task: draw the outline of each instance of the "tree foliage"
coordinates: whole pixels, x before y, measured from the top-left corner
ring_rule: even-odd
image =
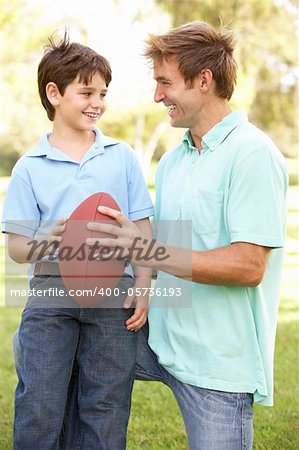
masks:
[[[38,6],[32,6],[27,0],[0,0],[0,126],[0,150],[2,157],[2,162],[0,168],[0,175],[8,175],[17,159],[37,140],[47,127],[48,122],[41,109],[37,91],[36,80],[37,67],[43,52],[43,47],[47,42],[47,38],[60,27],[60,22],[53,22],[46,17],[42,8]]]
[[[252,0],[248,1],[238,0],[190,0],[186,1],[176,0],[156,0],[155,2],[171,15],[173,26],[177,26],[195,20],[201,20],[206,21],[217,27],[224,26],[235,30],[238,40],[236,54],[239,66],[239,83],[232,101],[233,106],[246,108],[250,112],[251,119],[274,137],[284,154],[291,156],[295,155],[297,135],[296,123],[298,110],[295,100],[295,88],[298,69],[298,3],[285,0]]]
[[[37,59],[42,54],[43,44],[47,38],[51,24],[42,25],[39,20],[39,12],[30,8],[25,0],[0,0],[0,129],[0,149],[2,157],[2,162],[0,170],[1,175],[9,173],[13,164],[24,151],[32,142],[32,137],[38,134],[40,127],[40,120],[38,112],[39,104],[37,97],[35,81],[36,77]]]
[[[104,133],[129,143],[135,150],[143,170],[145,177],[149,175],[150,165],[154,155],[158,158],[167,150],[177,142],[175,139],[176,133],[172,131],[169,139],[169,125],[165,111],[158,108],[151,102],[144,102],[133,108],[120,109],[108,111],[101,120],[101,128]],[[168,136],[167,143],[165,137]]]
[[[204,20],[216,26],[227,26],[235,30],[238,40],[236,55],[239,64],[238,85],[232,100],[233,108],[247,108],[252,121],[271,134],[285,155],[295,156],[297,139],[296,133],[297,107],[295,99],[295,83],[298,72],[297,51],[298,3],[284,0],[153,0],[151,2],[136,2],[136,15],[132,22],[138,26],[150,15],[161,14],[168,14],[174,26],[194,20]],[[9,174],[12,166],[20,154],[24,153],[48,127],[48,122],[41,108],[36,86],[36,70],[48,36],[63,24],[51,22],[38,2],[33,9],[28,0],[0,0],[0,148],[2,159],[0,174]],[[106,134],[117,137],[130,143],[136,150],[146,173],[154,153],[157,158],[166,150],[175,145],[184,130],[170,129],[165,109],[154,106],[153,102],[140,103],[136,107],[124,110],[116,109],[106,113],[100,124]],[[67,22],[74,25],[84,41],[88,42],[88,37],[79,18],[75,19],[68,17]],[[144,8],[145,4],[156,4],[155,8]],[[123,6],[126,1],[110,0]]]

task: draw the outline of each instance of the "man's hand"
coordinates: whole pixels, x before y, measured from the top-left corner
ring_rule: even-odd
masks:
[[[135,240],[142,237],[139,228],[121,212],[104,206],[99,206],[97,210],[101,213],[116,219],[120,226],[102,223],[92,222],[87,224],[87,229],[94,231],[99,231],[116,236],[112,238],[104,237],[106,238],[88,238],[86,241],[87,245],[91,246],[96,245],[108,247],[115,249],[116,247],[122,249],[122,256],[124,257],[128,256]]]

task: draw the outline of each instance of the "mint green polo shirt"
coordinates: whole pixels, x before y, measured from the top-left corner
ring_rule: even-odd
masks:
[[[208,285],[192,282],[192,307],[154,307],[157,299],[153,298],[149,314],[150,329],[149,344],[166,370],[179,380],[185,383],[209,389],[231,392],[245,392],[254,394],[254,401],[269,406],[273,404],[273,368],[274,346],[279,300],[279,289],[286,220],[286,195],[288,180],[284,160],[280,152],[264,133],[249,122],[245,111],[235,111],[227,116],[203,137],[203,149],[200,154],[194,146],[190,132],[186,133],[182,142],[178,147],[164,155],[159,164],[156,181],[156,219],[160,221],[167,220],[192,220],[192,249],[201,251],[218,248],[237,242],[247,242],[272,248],[263,281],[256,287]],[[163,273],[159,273],[157,283],[163,279]],[[191,303],[189,298],[181,298],[182,302]],[[178,279],[173,276],[173,287]]]

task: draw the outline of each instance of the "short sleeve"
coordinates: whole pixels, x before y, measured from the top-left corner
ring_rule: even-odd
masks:
[[[128,188],[129,212],[129,220],[138,220],[152,216],[154,212],[153,210],[153,206],[140,165],[135,155],[133,156],[130,177]]]
[[[283,157],[274,150],[265,146],[253,152],[243,160],[236,165],[232,174],[227,211],[227,219],[231,243],[240,241],[247,242],[270,247],[281,247],[284,245],[285,233],[286,195],[288,181],[287,172],[284,164]]]
[[[34,237],[40,223],[40,216],[39,211],[33,190],[30,184],[30,180],[25,180],[23,176],[14,169],[6,194],[3,207],[2,227],[2,231],[6,233],[13,233],[28,237]]]

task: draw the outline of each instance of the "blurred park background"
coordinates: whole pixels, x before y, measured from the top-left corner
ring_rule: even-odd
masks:
[[[298,49],[299,2],[287,0],[46,0],[0,0],[0,209],[12,168],[16,161],[50,126],[37,94],[36,77],[37,66],[48,38],[56,29],[61,35],[67,26],[72,39],[90,46],[108,58],[112,65],[113,77],[107,100],[110,106],[99,124],[104,133],[125,140],[133,146],[140,160],[150,189],[153,194],[155,167],[162,154],[177,143],[185,130],[170,129],[166,108],[153,102],[153,84],[150,68],[142,57],[144,41],[148,33],[163,33],[171,27],[193,20],[205,20],[216,26],[224,25],[235,30],[238,40],[236,55],[238,62],[238,84],[231,102],[232,108],[246,109],[252,121],[271,136],[286,158],[290,175],[289,210],[286,250],[283,275],[275,363],[275,406],[271,408],[255,407],[255,450],[294,450],[299,448],[298,355],[298,270],[299,253],[298,232],[299,217],[298,156],[298,78],[299,74]],[[167,388],[156,383],[136,382],[134,389],[133,401],[128,440],[128,450],[183,450],[187,449],[182,420],[175,402]],[[13,394],[16,381],[11,352],[11,336],[19,324],[21,309],[5,308],[4,237],[1,235],[0,248],[1,276],[0,285],[0,450],[10,450],[13,418]]]

